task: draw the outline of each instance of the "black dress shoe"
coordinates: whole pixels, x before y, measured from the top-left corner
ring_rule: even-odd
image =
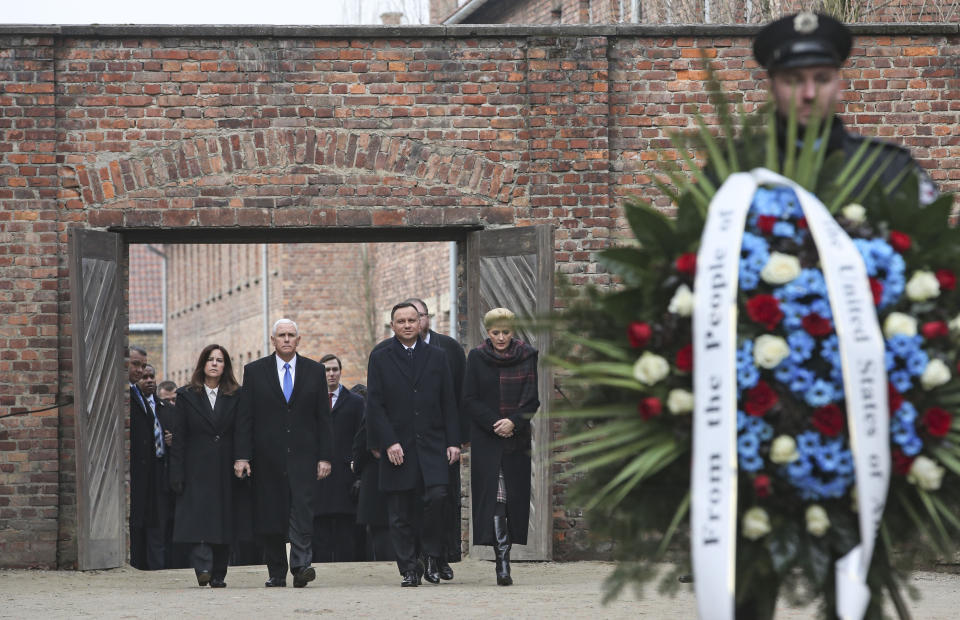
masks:
[[[401,583],[401,587],[417,587],[419,584],[419,579],[417,575],[416,571],[407,571],[403,573],[403,577]]]
[[[435,584],[439,583],[440,577],[438,564],[439,562],[438,558],[429,556],[427,556],[424,572],[424,578],[429,582]]]
[[[286,587],[286,583],[285,579],[274,577],[270,577],[265,583],[265,587],[271,588],[274,587]]]
[[[294,575],[293,586],[296,588],[304,588],[308,583],[316,578],[316,573],[313,567],[308,566],[295,571]]]
[[[448,581],[453,579],[454,573],[447,560],[442,557],[438,559],[438,571],[440,579],[446,580]]]
[[[211,573],[208,571],[197,571],[196,575],[198,584],[200,587],[207,586],[211,581]]]
[[[211,588],[225,588],[226,586],[224,579],[219,578],[215,578],[210,580],[209,584]]]

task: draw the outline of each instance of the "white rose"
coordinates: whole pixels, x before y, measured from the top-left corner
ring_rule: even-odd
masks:
[[[934,491],[940,488],[944,472],[944,468],[936,464],[936,462],[926,457],[921,455],[914,460],[907,476],[908,482],[916,485],[923,490]]]
[[[884,322],[883,330],[885,338],[890,338],[895,335],[915,336],[917,333],[917,322],[915,318],[906,314],[897,312],[892,312]]]
[[[768,534],[771,530],[770,520],[766,511],[760,507],[752,507],[745,512],[742,519],[742,533],[744,537],[752,540],[756,540]]]
[[[854,223],[861,223],[865,221],[866,217],[866,210],[861,204],[852,203],[842,208],[841,213],[846,219]]]
[[[806,509],[805,516],[807,531],[813,535],[819,537],[823,536],[829,528],[831,524],[826,511],[821,505],[813,504]]]
[[[770,450],[770,458],[772,462],[782,465],[792,462],[799,458],[795,440],[790,435],[781,435],[772,442]]]
[[[754,343],[754,360],[757,366],[768,369],[773,369],[785,358],[789,355],[790,351],[787,341],[780,337],[765,334],[758,337]]]
[[[764,282],[774,285],[786,284],[796,278],[801,273],[801,267],[799,259],[795,256],[776,252],[772,252],[760,275]]]
[[[694,397],[692,393],[686,390],[680,389],[674,389],[669,392],[667,400],[667,406],[671,413],[678,415],[688,413],[692,411],[694,406]]]
[[[658,382],[667,376],[669,372],[669,364],[666,359],[650,352],[644,352],[640,358],[635,363],[633,369],[633,375],[639,381],[647,385],[652,385]]]
[[[960,314],[959,314],[949,322],[948,326],[951,332],[955,334],[960,334]]]
[[[942,360],[934,358],[930,360],[921,376],[921,384],[925,390],[930,390],[946,383],[950,380],[951,376],[949,368]]]
[[[939,282],[934,274],[928,271],[916,271],[906,285],[905,291],[909,299],[913,301],[925,301],[929,299],[935,298],[940,295],[940,287]]]
[[[686,317],[692,315],[694,304],[694,298],[693,293],[689,287],[685,284],[681,284],[677,289],[668,307],[668,311],[677,315]]]

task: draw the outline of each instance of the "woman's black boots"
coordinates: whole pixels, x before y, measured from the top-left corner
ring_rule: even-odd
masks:
[[[496,558],[495,563],[497,579],[497,584],[503,586],[512,585],[513,582],[510,573],[510,556],[511,544],[508,526],[507,516],[494,516],[494,530],[496,543],[494,549]]]

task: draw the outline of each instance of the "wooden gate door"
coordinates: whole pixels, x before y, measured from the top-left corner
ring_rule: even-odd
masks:
[[[122,344],[121,245],[120,234],[71,228],[69,239],[75,429],[78,565],[79,570],[103,569],[122,566],[126,560],[124,521],[125,509],[123,441],[124,417],[123,381],[124,373]]]
[[[472,349],[486,337],[482,324],[483,315],[492,308],[503,307],[510,309],[519,317],[533,317],[551,311],[553,304],[554,268],[554,237],[552,225],[479,231],[469,234],[467,241],[467,299],[468,317],[467,342]],[[542,362],[550,350],[549,334],[528,332],[520,328],[518,336],[538,349],[540,353],[539,383],[540,409],[533,421],[532,485],[528,545],[514,547],[511,554],[513,560],[552,560],[552,512],[550,466],[548,449],[550,400],[553,389],[552,375]],[[493,554],[490,547],[471,547],[471,556],[492,560]]]

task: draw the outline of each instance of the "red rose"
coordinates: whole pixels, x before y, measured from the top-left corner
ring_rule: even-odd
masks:
[[[633,348],[642,348],[647,345],[652,335],[652,329],[648,323],[635,321],[628,325],[627,333],[630,344]]]
[[[757,497],[762,499],[768,497],[771,493],[771,480],[769,476],[765,474],[759,474],[753,479],[754,490]]]
[[[835,404],[829,404],[815,410],[813,415],[812,424],[821,434],[827,437],[835,437],[842,431],[843,425],[843,413],[840,407]]]
[[[799,229],[807,229],[808,225],[807,221],[805,217],[802,217],[797,220],[796,221],[796,227]]]
[[[678,370],[685,372],[691,372],[693,364],[693,359],[692,344],[688,344],[676,353],[675,364]]]
[[[892,384],[888,383],[888,403],[891,417],[893,416],[898,409],[902,406],[904,400],[902,396]]]
[[[914,458],[905,455],[900,448],[896,448],[891,452],[892,462],[892,468],[895,474],[902,476],[906,476],[909,472],[913,462]]]
[[[949,431],[951,426],[952,418],[951,414],[947,411],[938,407],[933,407],[926,410],[922,418],[922,422],[931,436],[936,437],[944,437]]]
[[[757,218],[756,224],[758,229],[765,234],[769,234],[771,233],[776,222],[779,221],[777,217],[766,215],[762,215]]]
[[[774,406],[778,401],[777,393],[766,383],[759,380],[756,386],[747,391],[747,399],[744,405],[744,409],[747,414],[758,417],[762,416]]]
[[[897,252],[902,253],[906,252],[911,248],[912,242],[911,238],[906,234],[899,231],[890,231],[889,237],[889,241],[891,245]]]
[[[653,397],[646,397],[638,405],[638,412],[643,420],[648,420],[661,414],[662,410],[662,405],[660,399]]]
[[[675,267],[678,272],[688,275],[693,275],[696,270],[696,253],[685,253],[678,257],[675,262]]]
[[[956,274],[952,271],[948,269],[940,269],[935,272],[935,276],[939,283],[941,290],[953,291],[956,287],[957,281]]]
[[[879,281],[873,278],[869,278],[869,283],[875,306],[879,305],[882,299],[884,288],[883,284]]]
[[[784,315],[780,308],[779,302],[777,298],[771,295],[756,295],[748,300],[746,307],[749,318],[755,322],[762,324],[768,329],[772,330],[783,319]]]
[[[807,333],[814,337],[823,337],[828,335],[833,331],[831,321],[823,317],[816,313],[811,313],[802,318],[802,326]]]
[[[926,339],[930,340],[947,337],[949,334],[949,329],[947,323],[943,321],[934,321],[932,322],[927,322],[921,326],[921,332]]]

